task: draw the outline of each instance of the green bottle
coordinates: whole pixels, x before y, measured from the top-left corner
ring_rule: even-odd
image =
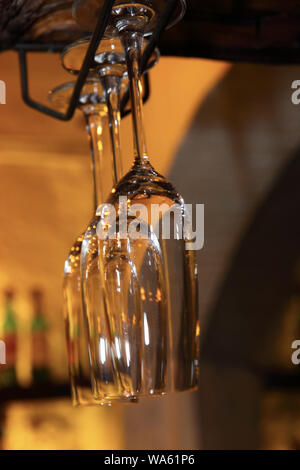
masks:
[[[42,303],[42,292],[39,290],[32,290],[32,296],[34,313],[31,326],[32,344],[32,376],[34,384],[41,384],[49,381],[50,374],[48,364],[48,356],[47,337],[48,325],[43,314]]]
[[[17,385],[16,363],[17,349],[17,321],[16,316],[13,305],[14,293],[12,290],[5,290],[5,300],[3,330],[3,340],[5,344],[6,352],[6,364],[0,366],[0,388],[4,388],[13,387]]]

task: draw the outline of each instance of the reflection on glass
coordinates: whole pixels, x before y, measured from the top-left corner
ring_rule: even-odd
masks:
[[[182,234],[182,227],[188,216],[183,199],[166,179],[153,169],[148,156],[143,125],[140,72],[140,61],[144,35],[153,29],[157,16],[155,10],[147,7],[147,3],[126,2],[123,6],[115,7],[107,33],[113,34],[117,31],[121,38],[126,58],[131,96],[134,143],[134,162],[132,168],[115,186],[108,201],[109,205],[98,211],[98,217],[86,232],[84,241],[85,263],[83,267],[85,292],[95,295],[95,291],[101,292],[105,299],[105,312],[110,328],[113,351],[123,390],[127,396],[163,394],[171,390],[183,391],[195,388],[197,384],[200,327],[198,317],[197,282],[197,268],[193,251],[187,249],[188,241]],[[169,217],[174,227],[168,239],[156,234],[156,227]],[[134,224],[139,224],[144,238],[135,236]],[[153,217],[152,208],[156,205],[161,207],[160,216]],[[97,315],[89,315],[89,323],[95,327]],[[98,391],[100,395],[102,385],[100,381]],[[93,271],[93,282],[90,275]],[[77,2],[78,9],[81,2]]]

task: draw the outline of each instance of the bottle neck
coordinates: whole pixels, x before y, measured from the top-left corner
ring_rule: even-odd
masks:
[[[47,323],[41,311],[35,311],[34,316],[32,322],[32,331],[45,331],[47,328]]]
[[[13,307],[13,303],[12,299],[7,299],[5,305],[5,317],[3,329],[5,334],[12,332],[15,332],[16,328],[16,320],[14,311]]]
[[[32,328],[34,331],[37,330],[44,330],[46,327],[46,322],[43,313],[43,299],[41,293],[37,293],[33,294],[33,311]]]
[[[5,308],[6,312],[6,315],[9,316],[14,316],[14,313],[13,302],[10,298],[9,300],[6,300]]]

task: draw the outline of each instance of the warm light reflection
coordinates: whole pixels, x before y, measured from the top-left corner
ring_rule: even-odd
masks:
[[[162,294],[160,289],[158,288],[157,287],[156,296],[156,302],[161,302],[162,298]]]
[[[146,300],[145,289],[142,287],[140,288],[141,300],[144,301]]]
[[[144,315],[144,342],[147,347],[150,344],[149,329],[147,318],[147,314],[145,312]]]
[[[115,344],[116,352],[118,359],[121,359],[121,350],[120,339],[118,338],[115,339]]]
[[[17,289],[25,290],[38,280],[45,279],[45,289],[53,330],[49,339],[54,379],[66,380],[66,357],[61,309],[61,280],[62,262],[76,231],[75,227],[81,230],[87,222],[86,216],[90,208],[91,175],[86,156],[88,150],[82,122],[76,118],[66,126],[59,121],[41,116],[23,105],[20,99],[18,78],[15,72],[15,60],[14,51],[1,54],[1,78],[11,85],[10,99],[0,117],[1,139],[2,149],[0,153],[1,173],[0,184],[3,197],[10,201],[2,210],[2,226],[6,228],[5,238],[0,255],[4,273],[1,277],[2,284],[13,279]],[[202,100],[229,66],[221,62],[205,61],[194,59],[162,58],[157,67],[151,71],[151,97],[145,109],[148,144],[153,164],[161,173],[166,174],[176,155],[176,149]],[[11,449],[75,449],[122,449],[122,416],[92,407],[82,411],[72,409],[67,400],[9,405],[7,412],[7,433],[5,439],[5,447]],[[45,89],[53,87],[53,75],[49,74],[49,62],[57,63],[56,54],[36,54],[32,59],[37,76],[35,82],[35,95],[44,97]],[[18,373],[22,385],[28,385],[30,380],[30,364],[24,351],[29,343],[29,335],[24,326],[28,321],[28,311],[19,305],[17,309],[24,318],[21,322],[22,329]],[[123,155],[128,165],[132,163],[131,138],[131,124],[129,119],[123,123],[124,129]],[[43,425],[36,425],[44,411],[49,416],[51,431],[44,436]],[[65,408],[70,424],[61,432],[60,421],[50,418],[58,412],[64,422]],[[58,70],[57,83],[64,81],[65,75]],[[42,261],[45,251],[47,246],[47,271]],[[38,230],[28,229],[36,226],[38,216]],[[156,293],[156,298],[161,300],[161,293]],[[120,345],[116,344],[116,348],[120,355]],[[17,233],[19,243],[15,243]],[[198,335],[201,328],[197,325]],[[17,212],[21,217],[14,217]]]
[[[41,401],[29,402],[25,404],[19,403],[10,404],[7,408],[6,417],[6,426],[4,438],[4,448],[12,450],[91,450],[120,449],[124,448],[124,441],[122,428],[119,424],[122,419],[122,407],[97,407],[73,408],[69,399],[52,401]]]
[[[126,355],[125,353],[126,358],[126,362],[128,367],[130,367],[131,356],[130,351],[131,349],[128,341],[125,341],[125,349]]]
[[[106,362],[106,344],[105,339],[101,337],[100,339],[99,346],[99,355],[101,364],[103,364],[103,366]]]

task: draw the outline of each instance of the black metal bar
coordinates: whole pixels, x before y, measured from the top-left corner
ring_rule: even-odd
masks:
[[[27,52],[61,52],[66,43],[51,44],[21,43],[16,44],[15,48],[19,54],[19,58],[21,77],[21,83],[22,97],[25,103],[32,108],[42,113],[63,121],[69,121],[73,116],[78,103],[81,91],[85,82],[95,55],[98,46],[104,34],[114,4],[114,0],[106,0],[101,12],[82,66],[66,113],[62,113],[53,109],[34,100],[30,96],[28,87]],[[142,57],[141,66],[141,72],[145,71],[149,60],[160,38],[170,19],[178,0],[168,0],[166,7],[154,31]],[[145,102],[149,99],[150,89],[148,74],[144,74],[144,92],[143,101]],[[123,117],[129,114],[131,110],[124,110],[129,100],[129,91],[124,94],[121,106]]]
[[[17,387],[12,387],[1,389],[0,394],[0,405],[3,405],[7,402],[24,400],[47,399],[47,400],[61,398],[70,398],[70,383],[46,383],[27,388]]]
[[[43,51],[48,51],[44,44],[43,47],[33,50],[30,44],[26,44],[25,49],[21,43],[16,48],[19,53],[20,66],[21,72],[21,84],[22,96],[26,104],[30,102],[33,103],[33,107],[38,111],[48,115],[53,118],[57,118],[57,115],[62,115],[59,112],[47,107],[42,104],[35,101],[30,98],[28,91],[28,78],[27,67],[26,52]],[[149,77],[146,71],[143,76],[143,101],[145,104],[148,100],[150,95],[150,84]],[[129,94],[127,94],[122,101],[121,108],[121,114],[122,118],[130,114],[131,110],[124,110],[129,100]],[[59,52],[62,50],[60,48]]]
[[[73,116],[79,100],[80,94],[89,72],[89,69],[93,61],[97,48],[103,36],[110,17],[114,2],[114,0],[105,0],[105,3],[102,9],[94,32],[81,69],[69,104],[68,110],[64,113],[56,111],[49,107],[37,102],[30,98],[28,87],[28,76],[27,71],[26,50],[19,50],[19,57],[21,74],[22,96],[25,103],[32,108],[57,119],[64,121],[69,121]]]
[[[29,94],[28,87],[27,59],[26,55],[26,51],[20,50],[19,53],[19,59],[21,74],[21,85],[22,97],[24,101],[27,105],[40,112],[48,115],[57,119],[63,120],[67,120],[64,114],[54,110],[51,108],[31,99]],[[71,119],[72,115],[71,117],[68,119]]]
[[[174,10],[179,0],[168,0],[167,4],[162,14],[146,48],[143,54],[141,62],[141,72],[144,72],[147,66],[149,60],[154,51],[154,50],[160,39],[171,18],[172,13]]]

